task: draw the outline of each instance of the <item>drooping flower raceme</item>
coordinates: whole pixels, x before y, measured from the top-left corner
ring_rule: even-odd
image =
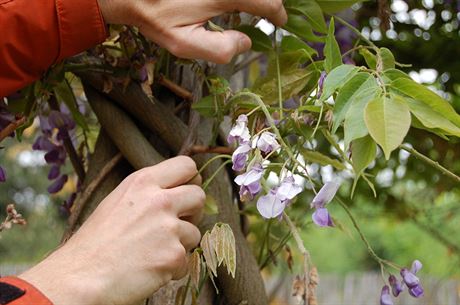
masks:
[[[252,168],[245,173],[240,175],[235,178],[234,182],[240,186],[240,193],[239,191],[241,201],[245,202],[253,200],[256,195],[261,191],[261,186],[260,181],[263,175],[263,168],[261,164],[255,164]]]
[[[248,117],[246,115],[242,114],[237,119],[235,124],[232,128],[227,138],[227,141],[231,144],[236,142],[237,141],[240,143],[245,143],[250,141],[250,135],[249,130],[247,126],[248,121]]]
[[[245,167],[249,157],[249,152],[251,151],[251,147],[248,143],[244,143],[238,147],[234,152],[232,156],[232,160],[233,164],[232,169],[235,171],[242,171]]]
[[[311,203],[311,208],[315,208],[317,210],[312,214],[312,219],[314,223],[321,227],[334,226],[333,222],[328,211],[325,207],[334,197],[338,190],[341,185],[335,182],[327,182],[320,190],[314,198]]]
[[[296,184],[294,178],[291,176],[287,176],[283,181],[280,186],[276,188],[271,190],[268,194],[259,198],[257,204],[257,208],[259,212],[263,217],[268,219],[273,218],[279,217],[291,200],[301,192],[302,192],[302,188],[300,185]]]
[[[266,131],[261,134],[253,139],[252,146],[253,148],[257,148],[261,150],[263,152],[267,154],[280,148],[280,145],[276,139],[276,135],[270,132]]]

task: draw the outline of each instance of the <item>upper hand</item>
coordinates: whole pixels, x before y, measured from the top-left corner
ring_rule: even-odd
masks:
[[[287,15],[281,0],[98,0],[104,17],[107,23],[137,25],[141,32],[148,38],[165,48],[178,57],[194,59],[203,59],[218,63],[228,63],[236,55],[246,51],[251,48],[251,41],[249,37],[239,31],[229,30],[223,32],[207,31],[203,26],[208,20],[227,12],[240,11],[267,18],[276,25],[283,25],[287,20]]]

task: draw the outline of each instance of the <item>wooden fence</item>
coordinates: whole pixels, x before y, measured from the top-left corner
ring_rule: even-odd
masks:
[[[376,273],[357,273],[345,276],[329,275],[320,275],[320,282],[317,291],[318,305],[378,305],[380,292],[382,287],[382,280],[380,275]],[[412,298],[405,290],[399,298],[393,300],[395,305],[460,305],[460,280],[437,279],[430,277],[420,277],[425,290],[425,296],[420,299]],[[266,280],[267,291],[271,297],[272,301],[270,305],[297,305],[296,300],[291,296],[292,276],[286,276],[284,277],[274,277]],[[0,275],[2,276],[18,274],[27,269],[28,265],[0,265]]]

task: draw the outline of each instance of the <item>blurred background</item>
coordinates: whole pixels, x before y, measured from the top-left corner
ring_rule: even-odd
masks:
[[[404,153],[394,154],[388,163],[381,158],[370,169],[378,195],[374,197],[367,184],[360,182],[352,200],[347,200],[364,233],[375,250],[382,257],[408,267],[415,258],[425,265],[421,272],[426,292],[426,297],[420,300],[400,298],[397,304],[460,304],[460,186],[438,172]],[[434,0],[418,1],[367,1],[340,14],[379,46],[386,46],[394,53],[397,61],[408,65],[403,69],[415,80],[426,85],[450,101],[460,113],[460,0],[438,1]],[[58,245],[63,232],[67,214],[62,205],[76,189],[76,180],[68,163],[60,171],[69,174],[69,179],[60,192],[50,195],[47,190],[51,183],[47,178],[50,167],[44,160],[44,152],[31,150],[37,135],[38,123],[24,132],[22,143],[9,138],[1,143],[0,165],[5,171],[8,179],[0,185],[0,221],[4,220],[6,204],[15,203],[18,211],[23,214],[28,223],[0,233],[0,275],[16,273],[37,262]],[[311,199],[311,194],[304,194],[293,207],[292,213],[300,223],[305,218],[302,235],[320,275],[319,304],[376,304],[381,285],[378,266],[369,256],[366,249],[343,210],[332,203],[329,208],[338,226],[334,228],[319,229],[309,224],[310,212],[306,209]],[[439,162],[456,174],[460,174],[460,144],[458,139],[445,140],[423,130],[412,129],[407,139],[415,148]],[[296,301],[291,299],[291,276],[299,266],[290,266],[290,250],[284,248],[276,259],[268,259],[266,272],[267,288],[275,304],[287,304]],[[343,52],[353,49],[357,37],[347,29],[338,25],[336,31]],[[264,234],[267,223],[254,218],[249,238],[256,250],[260,248],[260,235]],[[271,224],[275,237],[282,238],[285,230],[275,221]],[[365,62],[358,53],[350,52],[349,61],[359,64]],[[344,198],[350,198],[351,185],[342,185],[341,194]],[[251,65],[252,74],[263,70],[263,60]],[[326,172],[331,169],[317,165],[317,173]],[[330,149],[325,146],[318,149]]]

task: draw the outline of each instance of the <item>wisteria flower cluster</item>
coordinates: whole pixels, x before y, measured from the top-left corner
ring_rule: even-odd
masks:
[[[54,194],[60,191],[68,181],[68,175],[61,173],[61,167],[66,163],[67,154],[63,144],[63,140],[69,137],[69,131],[73,131],[76,126],[75,122],[71,118],[70,114],[66,113],[64,108],[64,111],[59,111],[51,110],[48,116],[39,115],[39,117],[42,134],[35,141],[32,147],[35,150],[46,151],[45,160],[47,164],[51,165],[48,175],[48,180],[53,181],[47,190],[50,194]],[[62,213],[65,214],[69,211],[75,199],[75,194],[72,194],[64,203],[63,207],[61,207]]]
[[[268,156],[281,148],[275,134],[268,131],[264,131],[252,137],[248,128],[248,116],[243,114],[239,116],[229,134],[228,139],[229,144],[237,142],[239,146],[237,147],[232,156],[233,165],[232,169],[238,172],[247,170],[235,178],[235,183],[241,187],[239,193],[241,201],[245,202],[254,200],[262,190],[261,180],[266,172],[261,161],[256,157],[249,161],[251,152],[259,150],[260,154],[254,154],[255,156],[262,155]],[[303,191],[303,187],[296,182],[292,173],[288,173],[282,180],[280,184],[268,191],[267,194],[260,196],[257,201],[257,208],[262,217],[268,219],[280,217],[287,206],[291,203],[293,199]],[[334,226],[333,222],[325,206],[333,199],[340,185],[335,182],[327,182],[314,198],[310,207],[315,209],[312,218],[315,224],[322,227],[329,226]]]
[[[421,284],[419,278],[415,275],[423,266],[419,260],[415,260],[412,264],[411,269],[403,268],[400,270],[401,280],[398,280],[395,275],[390,275],[389,282],[390,286],[386,285],[382,289],[380,300],[380,305],[394,305],[390,292],[390,287],[391,285],[391,292],[394,297],[398,297],[405,288],[407,286],[410,295],[416,298],[421,298],[424,294],[424,290]]]
[[[7,106],[4,101],[0,98],[0,131],[4,129],[11,123],[15,120],[15,116],[8,111]],[[6,171],[0,165],[0,183],[6,181]],[[14,136],[13,132],[10,136]]]

